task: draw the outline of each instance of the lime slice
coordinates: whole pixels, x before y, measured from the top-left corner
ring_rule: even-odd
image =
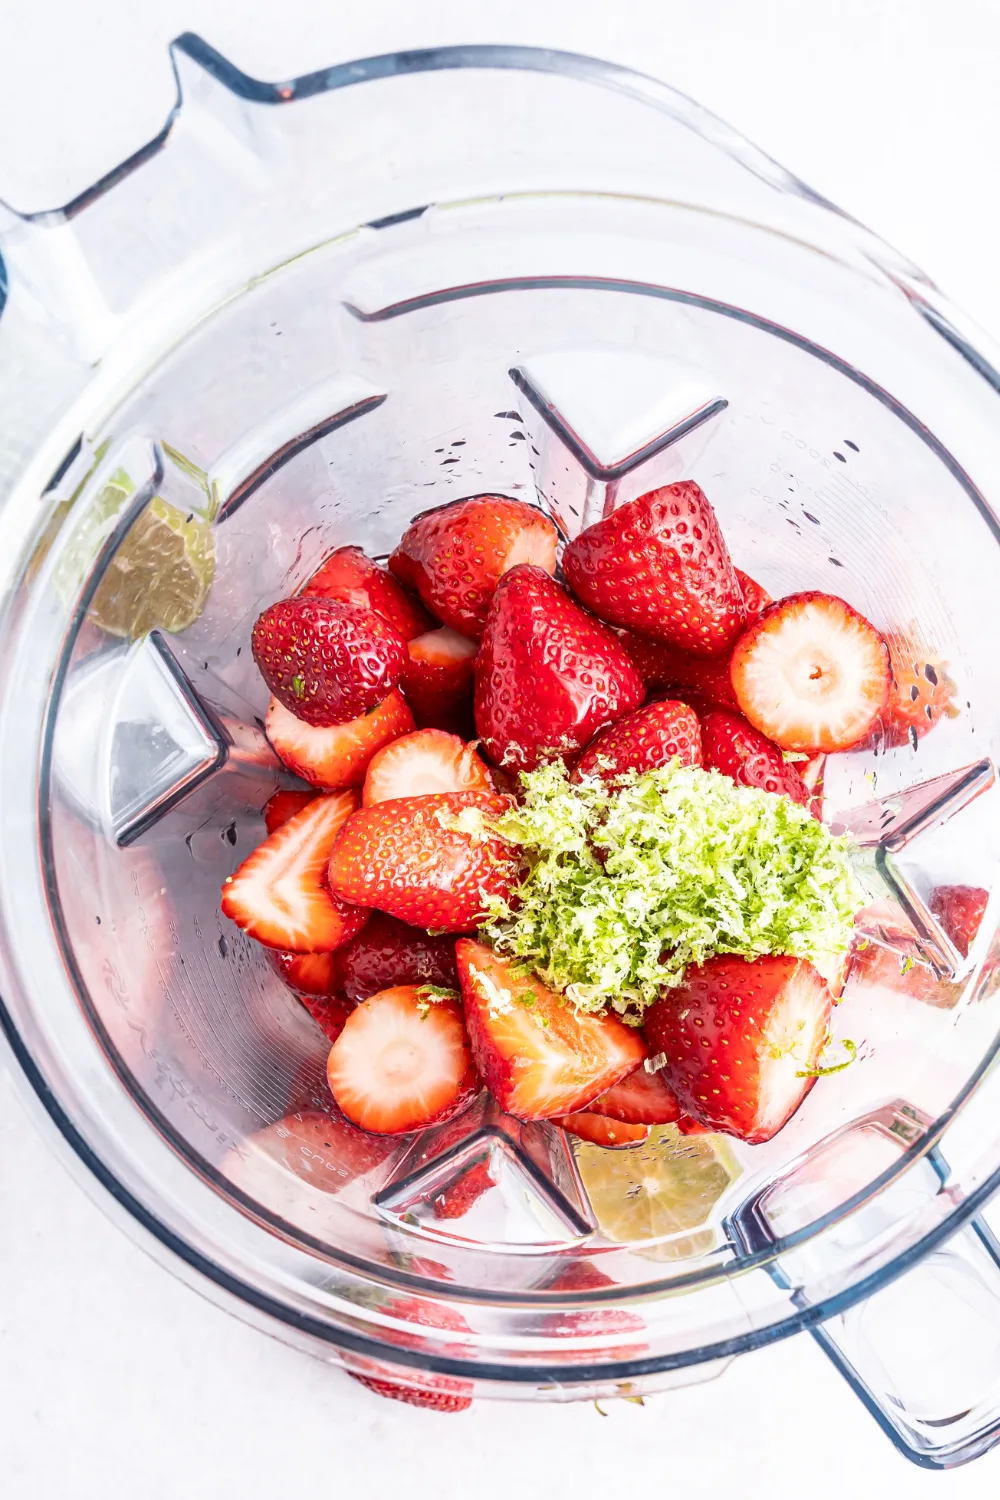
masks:
[[[156,496],[134,523],[108,567],[91,604],[90,615],[103,630],[120,638],[135,639],[155,628],[172,633],[182,632],[201,615],[214,575],[214,551],[210,525],[200,516],[186,513]]]
[[[706,1227],[720,1198],[742,1170],[725,1139],[717,1135],[682,1136],[673,1126],[656,1126],[645,1144],[629,1149],[611,1150],[580,1142],[576,1154],[577,1164],[601,1231],[615,1242],[632,1244],[638,1252],[655,1259],[676,1260],[706,1253],[715,1246],[715,1230]]]

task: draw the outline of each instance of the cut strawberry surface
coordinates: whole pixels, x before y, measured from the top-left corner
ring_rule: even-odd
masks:
[[[267,835],[273,833],[317,796],[315,791],[279,790],[273,794],[263,809],[263,814]]]
[[[576,1112],[555,1118],[554,1123],[573,1135],[592,1144],[608,1148],[613,1148],[636,1145],[649,1139],[651,1127],[646,1124],[631,1124],[591,1112]]]
[[[365,610],[370,610],[386,619],[406,641],[430,629],[432,624],[421,604],[404,590],[390,572],[367,557],[360,547],[346,545],[332,552],[301,591],[303,595],[328,598]]]
[[[686,701],[693,695],[711,705],[738,708],[730,673],[730,653],[718,658],[699,657],[630,632],[622,632],[620,639],[647,687],[653,690],[667,689]]]
[[[491,1172],[491,1165],[488,1158],[472,1165],[433,1199],[432,1206],[434,1217],[440,1220],[453,1220],[464,1216],[484,1194],[496,1185]]]
[[[328,877],[331,890],[345,901],[382,910],[413,926],[464,933],[480,925],[492,895],[507,899],[519,877],[520,859],[517,849],[490,831],[490,823],[508,810],[508,799],[473,791],[396,799],[359,810],[345,825],[331,855]]]
[[[761,585],[740,569],[735,567],[734,571],[740,587],[747,624],[753,623],[759,616],[773,601],[771,596]]]
[[[380,911],[374,911],[360,933],[336,953],[336,964],[339,986],[349,999],[356,1002],[366,999],[379,991],[401,985],[428,984],[458,990],[454,937],[432,936]]]
[[[931,909],[963,958],[967,956],[980,928],[988,900],[988,892],[982,888],[976,888],[965,885],[946,885],[937,887],[932,891],[929,903]]]
[[[647,1052],[638,1034],[613,1017],[578,1014],[571,1005],[533,976],[523,977],[485,945],[461,938],[455,946],[467,1026],[479,1072],[503,1109],[522,1119],[550,1118],[581,1110],[636,1068]]]
[[[928,733],[943,717],[956,717],[958,712],[954,702],[956,690],[943,661],[925,643],[917,626],[913,623],[907,631],[893,630],[885,633],[892,679],[886,704],[871,732],[870,744],[890,748],[908,743],[915,748],[918,740]]]
[[[795,765],[785,762],[780,749],[751,725],[741,714],[719,710],[712,710],[702,715],[701,730],[705,768],[716,770],[729,777],[739,785],[757,787],[772,793],[784,795],[800,805],[809,805],[811,795]]]
[[[715,656],[727,650],[745,624],[744,603],[739,583],[712,508],[697,483],[686,481],[662,487],[625,503],[571,541],[563,554],[563,568],[573,593],[603,620],[700,655]]]
[[[375,754],[369,765],[362,794],[363,806],[368,806],[392,799],[450,792],[472,791],[493,792],[493,785],[487,768],[474,749],[457,736],[435,729],[423,729],[403,736]]]
[[[741,711],[752,725],[784,749],[829,752],[846,749],[863,742],[887,704],[890,687],[889,652],[877,629],[842,599],[814,591],[792,595],[769,607],[741,638],[734,649],[731,670],[733,687]]]
[[[507,572],[494,594],[476,667],[475,713],[477,726],[488,758],[512,770],[532,769],[547,758],[569,756],[586,746],[600,727],[638,708],[644,695],[642,681],[616,635],[572,600],[568,593],[538,568],[524,566]]]
[[[374,754],[415,727],[412,715],[401,694],[394,690],[374,709],[344,724],[318,727],[305,723],[287,710],[275,697],[271,699],[265,721],[265,728],[269,741],[287,768],[314,785],[332,789],[363,784],[369,763]],[[280,797],[302,796],[298,793],[278,793]]]
[[[444,626],[416,637],[408,642],[408,661],[404,669],[401,685],[418,727],[442,729],[469,739],[475,735],[473,711],[474,668],[478,643]]]
[[[688,705],[677,701],[661,700],[636,711],[599,733],[580,757],[573,772],[574,781],[585,775],[597,776],[609,782],[631,771],[639,773],[678,761],[679,765],[702,765],[702,748],[698,717]]]
[[[403,1134],[447,1119],[467,1104],[480,1087],[460,1008],[454,999],[429,996],[421,986],[400,986],[380,992],[355,1008],[334,1045],[328,1061],[328,1079],[334,1099],[345,1117],[361,1128],[380,1134]]]
[[[708,1127],[756,1144],[771,1139],[791,1117],[815,1082],[817,1065],[828,1035],[832,1001],[826,982],[809,962],[789,957],[763,957],[753,960],[724,955],[689,968],[682,986],[664,992],[647,1013],[642,1031],[652,1052],[666,1054],[664,1075],[685,1113]]]
[[[299,992],[314,995],[330,995],[338,989],[337,965],[332,952],[293,953],[270,949],[267,953],[272,966],[286,984]]]
[[[264,841],[222,885],[222,911],[253,938],[270,948],[302,953],[331,952],[354,936],[363,926],[368,913],[337,898],[327,887],[326,874],[330,853],[340,831],[359,803],[355,793],[343,792],[315,798]]]
[[[403,584],[414,589],[443,625],[477,640],[483,631],[492,596],[503,574],[519,564],[529,563],[551,574],[555,569],[557,533],[553,523],[537,509],[505,496],[482,495],[419,516],[406,531],[389,560],[389,567]]]
[[[252,648],[255,661],[271,693],[297,718],[315,726],[344,724],[376,707],[399,683],[407,658],[406,642],[398,630],[379,614],[326,598],[301,596],[274,604],[260,615],[252,631]]]
[[[590,1112],[629,1124],[640,1125],[669,1124],[677,1121],[681,1112],[676,1098],[660,1071],[650,1072],[643,1065],[587,1106]]]

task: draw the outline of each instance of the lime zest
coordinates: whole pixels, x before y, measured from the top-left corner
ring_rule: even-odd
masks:
[[[849,1054],[845,1059],[835,1064],[825,1065],[817,1065],[811,1068],[797,1071],[796,1076],[819,1078],[840,1072],[850,1066],[858,1058],[858,1048],[856,1043],[848,1038],[837,1039]],[[825,1045],[830,1045],[830,1038]]]

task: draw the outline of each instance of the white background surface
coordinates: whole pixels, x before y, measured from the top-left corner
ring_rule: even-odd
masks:
[[[591,1407],[480,1406],[467,1416],[441,1417],[381,1401],[351,1382],[245,1328],[183,1288],[108,1223],[49,1153],[0,1075],[0,1494],[7,1500],[209,1500],[328,1495],[550,1500],[653,1490],[676,1495],[872,1500],[888,1495],[994,1498],[1000,1486],[1000,1451],[966,1469],[935,1476],[909,1467],[892,1449],[806,1336],[742,1359],[718,1382],[600,1415]],[[280,78],[370,53],[441,43],[514,41],[590,52],[658,75],[720,114],[789,168],[901,248],[1000,337],[998,166],[1000,162],[1000,8],[994,0],[504,0],[499,5],[480,0],[280,0],[0,0],[0,197],[21,210],[53,206],[73,195],[158,131],[174,99],[165,43],[182,29],[195,29],[242,68],[264,78]]]

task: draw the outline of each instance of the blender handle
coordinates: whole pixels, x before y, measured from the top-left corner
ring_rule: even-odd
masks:
[[[1000,1442],[1000,1245],[984,1221],[977,1218],[907,1272],[861,1302],[809,1331],[899,1451],[919,1466],[943,1470],[975,1459]]]

